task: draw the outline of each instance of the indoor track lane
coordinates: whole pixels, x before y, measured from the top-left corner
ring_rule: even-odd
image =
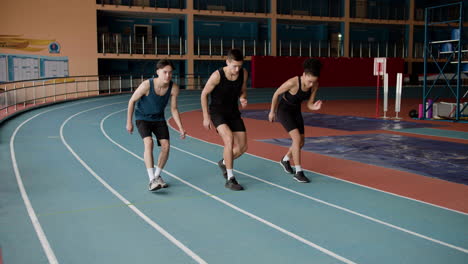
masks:
[[[27,191],[46,235],[59,261],[64,263],[93,262],[97,261],[118,263],[139,262],[157,259],[164,262],[183,263],[194,262],[191,258],[133,212],[92,175],[91,170],[150,218],[165,229],[204,260],[213,263],[283,263],[287,261],[297,263],[336,263],[347,260],[359,263],[415,263],[464,263],[467,259],[467,219],[466,215],[369,189],[321,175],[309,173],[314,181],[310,184],[300,184],[295,182],[271,161],[246,154],[236,162],[237,177],[247,190],[243,192],[231,192],[223,187],[223,180],[215,163],[223,150],[218,146],[191,138],[180,140],[177,133],[171,129],[171,139],[173,146],[164,176],[171,188],[152,193],[146,190],[147,178],[142,159],[143,145],[137,132],[130,136],[125,130],[125,107],[129,97],[125,95],[85,100],[46,108],[64,108],[46,113],[31,120],[18,131],[15,146],[19,168]],[[0,242],[4,259],[17,259],[47,261],[32,228],[19,195],[15,195],[17,184],[11,172],[11,160],[2,159],[2,168],[7,174],[7,185],[1,185],[9,192],[7,204],[2,201],[2,207],[17,213],[1,217],[1,223],[7,223]],[[38,109],[19,116],[2,127],[2,157],[7,149],[4,143],[21,122],[46,109]],[[181,112],[199,109],[199,93],[182,93],[178,104]],[[381,223],[385,222],[459,248],[450,247]],[[33,253],[26,256],[20,255],[21,242],[18,238],[27,239],[26,245]],[[248,101],[252,103],[268,100],[267,96],[260,95]],[[70,149],[84,162],[79,162]]]

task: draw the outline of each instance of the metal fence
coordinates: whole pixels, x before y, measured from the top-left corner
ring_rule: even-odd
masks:
[[[315,3],[311,3],[315,1],[309,1],[309,3],[306,1],[277,0],[277,9],[278,14],[290,15],[309,16],[334,17],[343,17],[343,9],[342,5],[336,4],[338,5],[330,4],[329,0],[327,4],[323,1],[316,1]]]
[[[343,43],[339,41],[288,41],[278,40],[277,53],[280,56],[298,56],[321,57],[338,57],[344,55]]]
[[[243,51],[244,56],[250,56],[261,55],[265,56],[271,54],[271,45],[269,41],[263,40],[231,38],[199,37],[196,37],[194,51],[195,55],[202,55],[219,56],[226,55],[229,50],[233,48],[237,48]]]
[[[443,44],[436,45],[432,45],[428,47],[431,50],[428,52],[432,53],[435,58],[446,58],[452,53],[456,53],[457,47],[458,46],[448,43],[441,43]],[[414,44],[413,55],[414,58],[423,58],[424,56],[424,42],[415,42]],[[462,59],[464,60],[468,59],[468,53],[463,51],[462,55]],[[464,44],[461,49],[464,51],[468,50],[468,44]]]
[[[408,52],[407,45],[401,42],[370,42],[358,41],[354,41],[350,43],[350,57],[396,57],[405,58],[408,56]]]
[[[131,54],[176,55],[185,55],[187,52],[187,42],[185,38],[178,36],[157,36],[149,39],[144,37],[136,38],[127,35],[113,34],[106,34],[100,34],[98,41],[98,52],[104,54]],[[267,56],[271,55],[271,42],[268,40],[244,39],[240,38],[223,38],[196,36],[194,44],[194,54],[200,56],[204,55],[213,56],[225,56],[230,49],[235,48],[242,50],[245,56]],[[323,40],[311,41],[289,40],[278,40],[277,45],[277,56],[284,56],[337,57],[344,56],[344,42],[337,40]],[[352,41],[350,44],[350,57],[399,57],[404,58],[408,56],[407,44],[400,42],[380,42]],[[422,56],[421,46],[415,42],[414,51],[414,57]]]
[[[194,0],[194,9],[199,10],[227,11],[228,12],[259,13],[263,13],[265,14],[270,12],[269,0],[238,0],[234,1],[230,0],[208,0],[202,1],[198,0]]]
[[[144,36],[136,37],[129,35],[105,33],[101,33],[98,37],[98,52],[104,54],[108,53],[115,54],[152,54],[157,55],[161,54],[168,55],[181,55],[186,54],[186,39],[181,36],[156,36],[148,38]]]
[[[34,105],[93,96],[126,93],[132,93],[144,80],[156,76],[152,75],[110,75],[108,76],[75,76],[51,79],[41,79],[4,83],[0,84],[0,111],[4,111],[8,114],[12,107],[16,111],[19,106],[25,107],[28,105]],[[181,89],[202,89],[209,77],[208,75],[185,75],[183,76],[174,76],[173,81],[178,84]]]
[[[98,4],[107,5],[116,5],[133,6],[144,7],[165,8],[176,8],[181,9],[185,8],[185,0],[96,0],[97,5]]]
[[[379,4],[380,5],[373,6],[351,5],[350,14],[352,18],[362,18],[375,19],[396,20],[408,20],[409,16],[409,9],[405,7],[392,7],[387,5],[383,5]]]

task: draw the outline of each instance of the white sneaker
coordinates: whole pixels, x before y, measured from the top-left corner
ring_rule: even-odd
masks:
[[[154,179],[150,181],[149,184],[149,191],[155,191],[161,188],[162,187],[160,183],[155,179]]]
[[[168,186],[168,184],[163,180],[161,176],[160,176],[156,178],[156,182],[163,188],[167,188]]]

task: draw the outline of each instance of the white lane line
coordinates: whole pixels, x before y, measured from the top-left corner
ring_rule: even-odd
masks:
[[[20,192],[29,216],[37,235],[43,249],[50,264],[51,263],[58,263],[57,259],[52,248],[51,247],[34,210],[31,203],[28,195],[24,186],[16,158],[16,154],[14,144],[15,139],[18,132],[24,125],[33,119],[39,116],[52,111],[61,109],[75,105],[98,101],[104,99],[99,99],[95,100],[89,100],[63,106],[41,112],[29,118],[21,123],[14,131],[11,137],[10,142],[10,150],[13,168]]]
[[[194,260],[199,263],[208,263],[178,240],[163,228],[147,216],[142,212],[135,206],[119,193],[114,189],[87,165],[76,153],[70,146],[65,139],[63,132],[65,125],[73,118],[83,113],[112,105],[117,103],[113,103],[85,110],[77,113],[71,116],[63,122],[60,128],[60,137],[63,143],[67,148],[73,155],[88,171],[92,175],[102,184],[113,194],[125,204],[146,222],[168,239],[171,242],[178,247]],[[120,102],[121,103],[125,103],[128,101]]]
[[[253,214],[234,205],[204,190],[188,182],[173,174],[166,170],[162,170],[167,174],[183,183],[213,199],[214,199],[239,212],[246,215],[287,235],[301,242],[322,252],[345,263],[351,264],[356,262],[354,262],[339,255],[310,241],[296,234],[289,231],[266,220]],[[106,133],[103,125],[106,119],[113,115],[126,110],[124,109],[119,111],[112,113],[105,117],[101,122],[101,130],[105,137],[114,144],[126,152],[138,159],[144,162],[144,159],[127,149],[115,141]]]
[[[314,201],[349,213],[366,219],[401,231],[433,242],[448,247],[461,251],[468,254],[468,249],[466,249],[435,239],[418,233],[383,221],[357,212],[316,198],[302,193],[282,186],[265,180],[241,171],[235,170],[237,172],[246,176],[257,180],[292,193]],[[187,151],[174,146],[170,146],[180,151],[198,158],[213,164],[217,166],[217,162],[212,161]]]
[[[400,227],[378,219],[365,215],[344,207],[330,203],[308,195],[302,193],[282,186],[265,180],[243,172],[238,170],[233,170],[246,176],[257,180],[292,193],[303,197],[326,205],[349,213],[366,219],[389,227],[427,240],[468,254],[468,249],[453,245],[443,241],[423,235],[419,233]],[[217,162],[210,160],[177,147],[172,145],[170,147],[203,160],[213,164],[217,166]],[[274,162],[274,161],[266,159],[266,160]],[[173,129],[173,126],[168,125]],[[206,142],[215,145],[214,143]]]
[[[449,211],[464,215],[468,215],[467,213],[453,209],[438,205],[427,202],[413,198],[408,197],[390,192],[382,190],[361,184],[346,180],[322,173],[309,170],[303,168],[303,170],[326,177],[358,186],[378,192],[379,192],[405,199],[435,207]],[[275,163],[277,165],[278,161],[259,156],[250,153],[246,153],[243,155],[247,155]],[[187,137],[209,144],[222,148],[223,146],[215,143],[209,142],[205,140],[197,138],[187,135]],[[174,127],[171,126],[169,122],[172,118],[171,116],[168,120],[169,127],[174,130],[177,131]],[[191,110],[183,112],[180,112],[180,114],[188,112],[196,111],[199,109],[194,109],[196,110]]]

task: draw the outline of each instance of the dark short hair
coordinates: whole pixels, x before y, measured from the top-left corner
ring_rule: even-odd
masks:
[[[227,58],[230,60],[239,61],[243,61],[244,59],[244,57],[242,51],[238,49],[230,49],[227,54]]]
[[[320,76],[320,72],[322,65],[320,61],[318,59],[310,58],[311,59],[306,59],[303,64],[304,71],[306,74],[310,74],[314,76],[319,77]]]
[[[160,60],[159,60],[156,66],[156,70],[161,69],[169,65],[170,67],[171,65],[172,70],[174,70],[174,66],[171,61],[164,59]]]

